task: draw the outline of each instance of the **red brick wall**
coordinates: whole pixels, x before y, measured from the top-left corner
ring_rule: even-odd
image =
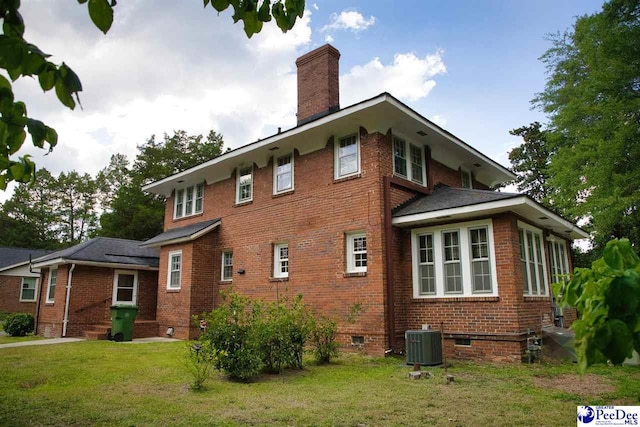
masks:
[[[98,323],[110,321],[110,308],[112,304],[114,280],[114,269],[94,266],[76,265],[72,275],[72,280],[68,315],[67,336],[82,336],[84,331],[90,326]],[[55,303],[46,305],[46,290],[48,282],[48,269],[42,269],[45,276],[43,283],[41,295],[42,301],[38,323],[38,333],[47,336],[61,336],[63,328],[64,308],[66,297],[67,273],[70,265],[58,266],[57,283],[55,293]],[[137,320],[155,320],[157,290],[157,271],[139,271],[138,275]]]
[[[6,276],[0,275],[0,313],[29,313],[34,314],[36,309],[36,302],[21,302],[20,300],[22,283],[22,277],[12,276]]]
[[[382,187],[378,157],[384,137],[379,134],[368,135],[363,131],[361,137],[361,173],[357,177],[334,181],[333,160],[333,145],[330,141],[324,149],[304,156],[294,155],[295,190],[284,195],[272,196],[272,163],[261,169],[254,167],[254,201],[239,206],[235,205],[235,177],[205,187],[204,216],[176,222],[171,219],[172,200],[168,202],[166,222],[168,228],[218,217],[222,218],[221,224],[210,236],[188,244],[166,247],[161,250],[158,302],[158,320],[162,326],[174,326],[178,338],[188,336],[189,316],[214,307],[208,292],[228,289],[230,285],[220,283],[221,252],[232,248],[234,257],[233,289],[244,294],[275,301],[277,292],[292,298],[300,293],[313,310],[340,318],[341,342],[348,343],[351,335],[365,335],[367,349],[382,355],[385,344],[383,280]],[[368,269],[366,277],[346,277],[345,232],[362,231],[367,233]],[[166,292],[167,252],[178,248],[183,250],[182,290],[172,293]],[[269,279],[273,276],[273,243],[289,242],[289,280],[280,283]],[[362,310],[353,324],[344,321],[354,304],[361,304]],[[245,275],[236,274],[239,269],[245,269]],[[198,288],[197,296],[191,285]]]

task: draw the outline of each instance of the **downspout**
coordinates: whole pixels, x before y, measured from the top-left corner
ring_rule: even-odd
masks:
[[[395,308],[394,295],[392,284],[394,283],[393,262],[392,255],[393,245],[392,241],[393,237],[391,209],[391,178],[388,176],[384,176],[383,181],[384,191],[383,189],[384,205],[384,225],[385,247],[386,284],[387,314],[386,312],[387,333],[389,337],[389,350],[393,353],[395,346],[395,316],[394,312]]]
[[[67,332],[68,318],[69,312],[70,294],[73,272],[76,266],[74,262],[69,270],[67,283],[66,290],[66,297],[64,314],[63,325],[63,330],[62,337],[66,337]]]

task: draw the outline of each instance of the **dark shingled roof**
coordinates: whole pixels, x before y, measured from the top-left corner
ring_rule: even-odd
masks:
[[[157,268],[159,263],[159,253],[157,249],[153,248],[141,248],[139,245],[141,241],[102,237],[97,237],[69,248],[52,253],[37,260],[37,263],[48,261],[61,258],[71,261],[81,261],[152,267]]]
[[[440,186],[435,189],[432,194],[418,197],[410,200],[394,209],[393,217],[399,217],[416,214],[438,211],[448,209],[480,204],[519,197],[523,197],[523,194],[513,193],[506,193],[484,190],[479,190],[459,188],[454,188],[446,186]]]
[[[161,243],[179,239],[187,238],[221,221],[219,217],[215,219],[196,223],[181,227],[170,229],[146,241],[142,242],[143,246],[158,245]]]
[[[31,249],[22,248],[0,247],[0,271],[8,267],[28,262],[30,254],[32,260],[52,252],[47,250]]]

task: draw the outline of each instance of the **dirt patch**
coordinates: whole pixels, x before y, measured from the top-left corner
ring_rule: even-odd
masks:
[[[553,389],[571,394],[575,394],[583,396],[596,396],[615,391],[615,388],[608,379],[602,377],[594,374],[579,375],[569,374],[564,374],[553,378],[543,377],[533,377],[533,384],[541,388]]]

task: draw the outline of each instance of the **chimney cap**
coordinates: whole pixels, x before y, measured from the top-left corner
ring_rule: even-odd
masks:
[[[296,66],[299,67],[312,60],[320,56],[324,55],[329,54],[333,56],[337,59],[339,59],[341,55],[339,51],[336,48],[329,44],[326,44],[303,55],[296,60]]]

